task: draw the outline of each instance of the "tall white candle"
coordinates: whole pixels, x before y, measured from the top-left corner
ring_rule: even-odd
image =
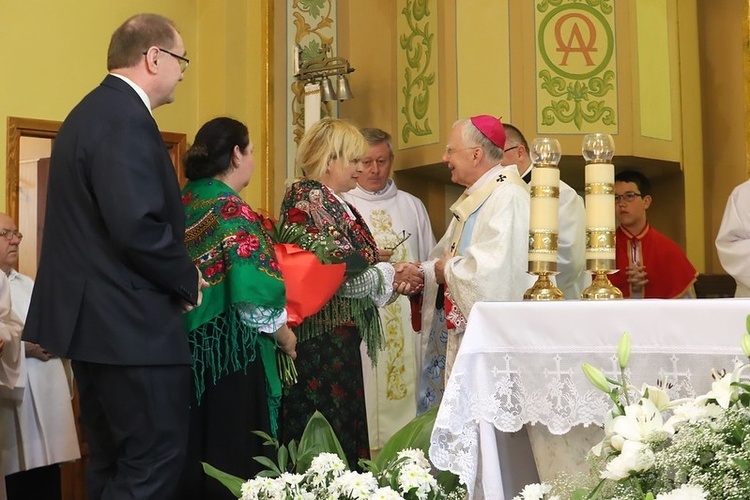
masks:
[[[614,261],[615,255],[614,237],[605,239],[605,234],[609,233],[613,235],[615,230],[614,179],[614,165],[606,163],[593,163],[585,165],[585,176],[586,192],[585,196],[586,212],[586,225],[587,235],[591,235],[586,250],[586,259],[610,259]],[[596,238],[597,234],[602,240]]]
[[[548,262],[557,263],[557,237],[559,226],[559,182],[560,172],[558,168],[542,167],[537,167],[532,170],[530,186],[531,191],[530,210],[530,232],[531,244],[529,250],[529,261]],[[540,238],[541,248],[533,242]]]
[[[304,88],[304,128],[306,132],[314,123],[320,120],[321,114],[321,90],[319,84],[307,83]]]

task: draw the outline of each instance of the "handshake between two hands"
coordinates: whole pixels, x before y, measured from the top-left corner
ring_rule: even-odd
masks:
[[[418,263],[408,262],[399,262],[393,264],[395,273],[393,284],[393,290],[403,295],[410,295],[420,292],[424,286],[424,277]],[[389,262],[393,252],[392,250],[382,249],[378,249],[378,257],[381,262]]]

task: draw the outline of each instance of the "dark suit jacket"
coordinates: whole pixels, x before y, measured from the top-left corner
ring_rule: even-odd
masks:
[[[60,128],[52,149],[43,245],[23,339],[38,343],[55,354],[80,361],[120,365],[191,364],[191,358],[182,321],[181,301],[197,302],[197,272],[184,247],[184,215],[176,175],[156,123],[137,93],[124,81],[110,75],[73,109]]]

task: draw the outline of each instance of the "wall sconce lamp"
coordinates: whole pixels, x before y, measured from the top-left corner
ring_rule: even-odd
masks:
[[[303,62],[302,46],[295,44],[294,60],[295,78],[304,83],[320,83],[322,100],[326,102],[334,100],[344,101],[353,97],[346,75],[355,70],[346,59],[339,57],[330,57],[331,49],[330,44],[323,44],[320,56]],[[337,77],[336,91],[331,81],[330,77]]]

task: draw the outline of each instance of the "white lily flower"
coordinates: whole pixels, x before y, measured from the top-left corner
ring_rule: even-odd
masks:
[[[659,411],[665,411],[670,409],[674,406],[667,392],[659,387],[647,384],[643,384],[641,390],[641,394],[647,394],[647,398],[653,403]]]
[[[670,427],[665,427],[662,415],[652,401],[648,399],[643,399],[638,403],[625,407],[625,415],[615,417],[613,424],[613,436],[611,440],[615,449],[615,443],[620,444],[616,440],[615,436],[621,436],[624,440],[629,441],[644,442],[658,440],[662,440],[675,431]]]
[[[739,389],[731,384],[735,382],[738,382],[743,371],[747,369],[749,365],[737,363],[733,371],[725,374],[720,377],[714,370],[714,377],[717,379],[712,383],[711,390],[706,394],[695,399],[699,403],[704,403],[713,398],[722,408],[727,409],[734,400],[735,402]]]

